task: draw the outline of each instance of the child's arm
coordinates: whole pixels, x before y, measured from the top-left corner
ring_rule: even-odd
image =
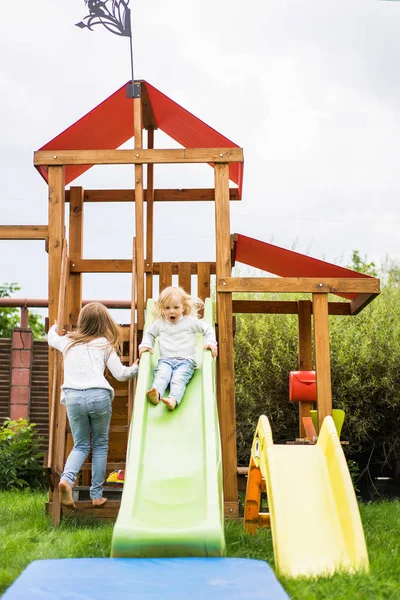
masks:
[[[141,344],[139,346],[139,358],[144,352],[149,351],[151,352],[155,342],[156,338],[159,334],[159,325],[157,321],[156,321],[144,332]]]
[[[49,329],[48,334],[48,345],[62,352],[65,348],[69,341],[67,337],[58,335],[57,330],[57,323],[53,323],[55,324]]]
[[[137,377],[138,373],[138,361],[137,361],[129,367],[124,366],[121,362],[118,356],[114,350],[109,355],[106,363],[107,367],[113,376],[119,381],[126,381],[133,378]]]
[[[203,333],[205,342],[204,349],[210,349],[213,357],[214,358],[218,355],[218,347],[216,339],[215,332],[212,326],[207,323],[203,321],[198,320],[194,320],[197,326],[197,330]]]

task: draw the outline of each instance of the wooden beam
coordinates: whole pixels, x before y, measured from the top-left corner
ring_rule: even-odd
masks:
[[[319,294],[315,293],[313,297],[314,342],[315,360],[317,387],[317,403],[319,430],[321,430],[322,424],[325,417],[332,414],[332,396],[331,383],[330,360],[328,308],[327,294]]]
[[[45,240],[49,234],[47,225],[0,225],[0,240]]]
[[[142,331],[144,327],[144,226],[143,203],[143,163],[135,162],[135,173],[135,237],[137,281],[137,326],[138,330]],[[154,150],[143,150],[142,129],[143,122],[142,117],[142,104],[141,97],[133,99],[134,111],[134,142],[135,148],[133,155],[137,158],[141,156],[144,152],[154,153]],[[132,153],[132,151],[125,151],[127,152]]]
[[[70,192],[69,240],[70,265],[82,259],[83,251],[83,236],[84,214],[84,200],[83,202],[84,191],[82,187],[71,187]],[[68,323],[72,325],[76,325],[80,311],[82,307],[82,277],[81,272],[70,272],[70,309],[68,317]]]
[[[215,192],[214,188],[190,188],[188,189],[158,189],[154,190],[154,202],[160,202],[202,201],[215,201]],[[131,189],[109,190],[85,190],[84,197],[84,202],[135,202],[135,190]],[[240,201],[238,188],[230,188],[230,201]],[[65,201],[69,203],[70,191],[67,189]],[[144,202],[147,202],[147,190],[144,190]]]
[[[145,83],[146,82],[141,82],[141,92],[143,119],[143,125],[145,129],[150,130],[158,129],[157,123],[155,118]]]
[[[353,278],[295,278],[225,277],[217,277],[217,291],[230,293],[235,292],[295,293],[379,293],[379,280],[375,279]]]
[[[301,371],[311,371],[313,367],[312,360],[312,324],[311,320],[312,310],[312,303],[308,300],[300,300],[298,303],[298,369]],[[310,417],[313,402],[299,402],[299,437],[305,437],[306,433],[304,428],[303,417]]]
[[[352,315],[356,315],[364,309],[378,294],[358,294],[351,302],[351,313]]]
[[[147,200],[146,213],[146,257],[145,262],[146,269],[152,267],[153,259],[153,242],[154,220],[154,164],[147,164],[147,185],[146,196]],[[146,301],[153,296],[153,273],[152,272],[146,272]],[[154,147],[154,129],[148,129],[147,140],[147,144],[149,149]],[[145,85],[142,84],[142,89],[145,89]]]
[[[223,467],[224,502],[229,504],[231,516],[239,516],[237,472],[236,437],[236,418],[234,384],[233,322],[232,315],[232,294],[217,292],[217,311],[219,351],[217,384],[219,417],[221,432]],[[228,277],[231,273],[230,233],[229,184],[229,164],[215,164],[215,220],[216,242],[216,265],[217,277]]]
[[[233,313],[256,314],[298,314],[298,301],[293,301],[275,300],[271,301],[251,300],[233,300]],[[350,315],[350,302],[328,302],[328,310],[330,315]]]
[[[131,273],[131,260],[127,259],[75,259],[73,262],[72,259],[70,268],[72,273],[111,273],[115,272],[124,273]],[[197,274],[199,264],[210,265],[210,273],[215,274],[216,270],[215,263],[169,263],[172,267],[172,274],[175,275],[179,273],[179,269],[183,269],[185,264],[191,274]],[[163,263],[153,263],[152,273],[159,276]],[[151,272],[151,268],[144,267],[145,272]]]
[[[59,166],[48,168],[48,192],[49,196],[48,211],[49,234],[48,241],[48,313],[49,323],[52,325],[57,319],[59,295],[59,286],[61,271],[62,243],[64,236],[64,168]],[[49,403],[52,396],[53,383],[54,359],[56,350],[49,348]]]
[[[161,164],[206,163],[220,163],[243,162],[243,149],[236,148],[221,148],[151,149],[134,148],[136,150],[76,150],[38,151],[34,152],[34,166],[94,165],[107,164],[133,164],[137,165],[155,163]]]

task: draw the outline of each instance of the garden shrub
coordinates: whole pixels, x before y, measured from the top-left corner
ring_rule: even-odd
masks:
[[[40,487],[44,485],[44,479],[42,463],[43,453],[39,451],[40,440],[36,434],[34,424],[29,424],[26,420],[22,419],[14,420],[6,419],[0,429],[0,489],[19,489],[29,487]]]

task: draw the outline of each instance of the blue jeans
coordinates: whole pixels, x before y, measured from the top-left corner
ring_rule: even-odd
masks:
[[[194,361],[188,359],[174,358],[163,358],[159,360],[154,373],[153,387],[156,388],[159,393],[161,398],[169,385],[169,397],[175,398],[178,405],[181,401],[186,389],[186,387],[193,375],[195,367]]]
[[[92,434],[92,484],[90,490],[90,499],[98,499],[102,497],[104,479],[105,481],[108,450],[109,429],[112,411],[110,390],[101,388],[94,388],[82,390],[68,388],[64,390],[67,412],[74,443],[74,447],[69,455],[61,477],[73,486],[79,472],[90,451],[90,430]]]

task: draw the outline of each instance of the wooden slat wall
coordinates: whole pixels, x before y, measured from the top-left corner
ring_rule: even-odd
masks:
[[[11,380],[11,338],[0,339],[0,423],[2,423],[5,418],[9,417],[10,394]]]
[[[159,263],[159,293],[168,286],[174,285],[173,278],[175,268],[177,265],[178,285],[184,289],[187,293],[198,296],[203,301],[210,296],[211,285],[210,282],[211,274],[216,271],[214,263],[192,263],[185,262],[181,263]],[[192,274],[197,274],[197,292],[192,287]]]
[[[38,341],[36,339],[33,343],[33,357],[32,368],[31,389],[30,412],[30,421],[38,426],[36,429],[43,441],[41,445],[41,450],[46,450],[48,446],[49,432],[48,409],[48,345],[46,341]]]

